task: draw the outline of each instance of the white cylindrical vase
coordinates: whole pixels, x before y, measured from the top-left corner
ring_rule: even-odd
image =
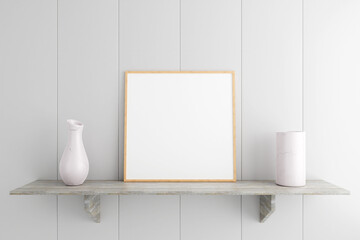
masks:
[[[305,132],[278,132],[276,137],[277,145],[277,151],[276,174],[276,184],[284,186],[298,187],[306,185],[306,136]]]

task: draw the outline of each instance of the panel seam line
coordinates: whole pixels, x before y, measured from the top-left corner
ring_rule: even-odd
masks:
[[[305,131],[305,119],[304,114],[305,116],[305,109],[304,111],[305,106],[305,102],[304,95],[305,97],[304,90],[304,84],[305,86],[304,79],[305,79],[304,74],[304,4],[305,0],[302,0],[301,5],[302,3],[301,15],[302,13],[302,30],[301,28],[302,34],[302,49],[301,47],[302,53],[302,95],[302,131]],[[304,240],[304,195],[302,195],[302,236],[302,240]]]
[[[240,121],[241,121],[240,126],[241,135],[240,136],[240,147],[241,151],[240,156],[240,175],[241,173],[240,180],[244,179],[243,178],[243,127],[243,72],[243,42],[243,0],[241,0],[240,5],[240,22],[241,20],[240,27],[241,31],[240,38],[241,43],[240,44],[240,51],[241,49],[240,56],[240,96],[240,114],[241,112]],[[240,196],[240,225],[241,223],[240,229],[241,233],[240,234],[240,238],[243,239],[243,196]]]
[[[117,66],[118,68],[117,85],[118,96],[117,97],[118,102],[117,106],[118,126],[117,132],[118,136],[118,145],[117,143],[118,150],[118,154],[117,158],[118,162],[118,168],[117,166],[118,172],[118,180],[120,181],[120,133],[119,135],[120,127],[120,110],[119,112],[120,104],[120,90],[119,92],[120,84],[120,78],[121,74],[120,70],[120,0],[117,0],[118,4],[117,8],[118,10],[118,14],[117,25],[118,25],[117,29],[118,33],[117,32],[118,42],[118,61]],[[118,240],[120,240],[120,195],[118,195],[117,198],[117,205],[118,209],[117,213],[118,215],[118,219],[117,230]]]
[[[181,16],[182,12],[181,13],[182,4],[181,0],[179,0],[179,34],[180,32],[179,37],[179,60],[180,58],[179,67],[180,72],[182,67],[181,64],[182,66],[182,34],[181,30],[182,26],[181,22],[182,20]]]
[[[58,157],[59,153],[59,132],[58,128],[59,122],[59,106],[58,102],[59,98],[59,88],[58,90],[59,82],[59,73],[58,75],[59,69],[59,49],[58,51],[59,45],[59,0],[57,0],[56,3],[56,179],[59,180],[58,176],[59,168],[59,161]],[[59,238],[59,196],[56,196],[56,239],[58,240]]]
[[[182,4],[181,0],[179,0],[179,69],[181,72],[182,68],[182,34],[181,30],[182,26],[182,20],[181,16],[182,14],[181,7],[182,9]],[[180,194],[179,196],[179,240],[183,239],[182,238],[181,231],[182,233],[181,219],[182,221],[181,210],[181,205],[182,199]]]

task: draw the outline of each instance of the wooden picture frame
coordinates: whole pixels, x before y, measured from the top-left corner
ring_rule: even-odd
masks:
[[[125,103],[124,126],[124,182],[236,182],[236,154],[235,109],[235,71],[125,71]],[[183,132],[189,131],[194,128],[196,133],[194,139],[190,136],[182,142],[181,137],[177,138],[172,135],[183,136]],[[175,133],[168,128],[171,121],[165,121],[170,116],[174,119],[180,118],[184,119],[172,129]],[[198,123],[195,129],[193,121],[189,121],[188,111],[196,115],[193,119]],[[192,157],[181,152],[183,149],[188,150]],[[201,157],[194,157],[204,155],[208,157],[209,161]],[[169,157],[163,155],[163,150],[168,152]],[[188,122],[189,128],[180,124]],[[197,101],[202,108],[195,108]],[[216,176],[207,178],[206,174]],[[161,107],[165,107],[166,111],[162,112]],[[200,116],[196,114],[204,114],[204,119]],[[205,136],[209,131],[212,136]],[[196,177],[198,169],[200,177]],[[206,151],[208,144],[211,148]],[[209,104],[216,107],[205,106]],[[163,144],[156,145],[159,141]],[[194,168],[189,166],[194,163]],[[190,101],[186,106],[186,100]],[[183,156],[182,159],[177,153]],[[175,111],[179,109],[180,113]],[[171,139],[167,139],[168,135]]]

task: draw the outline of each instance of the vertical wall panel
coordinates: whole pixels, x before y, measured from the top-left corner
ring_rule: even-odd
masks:
[[[124,72],[131,70],[179,70],[180,58],[179,0],[120,0],[120,10],[119,8],[120,20],[119,26],[120,32],[120,62],[119,107],[119,134],[120,138],[119,145],[120,163],[119,167],[120,171],[120,179],[123,179],[123,144],[124,94]],[[179,239],[179,196],[120,196],[120,223],[119,227],[120,239],[150,239],[163,240]]]
[[[123,179],[123,147],[124,143],[123,139],[124,117],[124,77],[125,71],[153,70],[179,70],[180,56],[179,10],[179,0],[155,0],[151,1],[143,0],[120,0],[119,12],[120,16],[119,28],[120,34],[120,72],[119,95],[119,146],[120,152],[119,173],[120,179]]]
[[[242,167],[243,179],[249,180],[256,179],[275,179],[275,132],[282,131],[295,131],[302,130],[302,0],[243,0],[243,46],[242,51],[243,69],[243,144]],[[243,239],[301,239],[302,235],[302,197],[277,197],[277,204],[282,206],[277,207],[276,215],[270,218],[263,224],[258,223],[259,206],[258,197],[248,196],[243,198]]]
[[[178,196],[158,196],[141,195],[137,196],[120,196],[120,227],[119,231],[120,235],[120,239],[129,240],[145,239],[156,240],[160,239],[175,240],[179,240],[179,205]]]
[[[68,131],[66,120],[72,118],[82,121],[85,125],[83,134],[84,142],[90,164],[89,179],[118,179],[118,108],[118,89],[118,40],[117,17],[118,5],[117,0],[59,0],[59,85],[58,89],[59,95],[59,160],[66,145]]]
[[[241,63],[241,1],[233,0],[218,1],[216,0],[181,0],[181,70],[203,70],[207,71],[224,70],[230,70],[235,71],[236,81],[235,85],[236,109],[236,142],[237,178],[241,179]],[[181,239],[187,240],[194,239],[218,239],[226,236],[227,239],[241,239],[241,201],[239,196],[183,196],[181,203]]]
[[[236,240],[241,239],[241,204],[240,197],[232,196],[181,196],[181,239],[186,240],[206,239],[210,240],[223,239],[232,239]]]
[[[275,132],[282,131],[297,131],[302,130],[302,32],[302,9],[301,0],[243,0],[243,102],[243,179],[275,179]]]
[[[56,196],[10,196],[8,191],[39,178],[56,179],[57,160],[56,151],[56,51],[56,0],[5,0],[0,2],[0,154],[1,158],[0,177],[0,211],[2,216],[0,220],[0,239],[39,239],[56,240]]]
[[[276,196],[276,211],[267,219],[265,223],[259,223],[259,206],[260,204],[258,196],[243,196],[243,206],[242,210],[243,214],[243,240],[264,239],[291,239],[298,240],[302,239],[302,213],[301,209],[302,199],[298,196]]]
[[[91,239],[101,239],[118,240],[118,197],[114,196],[101,196],[101,223],[95,223],[84,209],[84,205],[83,196],[59,196],[59,215],[58,222],[59,220],[58,238],[59,240],[78,239],[76,240]]]
[[[360,157],[359,149],[360,115],[359,109],[360,103],[360,74],[359,70],[360,62],[360,30],[359,26],[360,20],[360,2],[355,0],[316,0],[310,1],[306,0],[304,6],[304,31],[304,47],[305,107],[305,129],[307,133],[307,166],[308,178],[319,178],[326,179],[350,190],[352,196],[331,196],[305,197],[304,214],[304,236],[306,240],[319,239],[360,239],[359,223],[358,218],[360,211],[360,193],[358,184],[360,180],[359,173],[360,165],[359,161]]]
[[[185,71],[188,70],[219,71],[224,70],[235,71],[235,79],[236,135],[237,179],[241,179],[241,1],[235,0],[225,0],[221,1],[215,0],[181,0],[181,70]]]
[[[59,0],[59,49],[59,78],[58,88],[59,98],[58,102],[59,108],[58,124],[59,134],[59,159],[60,159],[67,140],[67,130],[66,119],[73,118],[81,121],[85,124],[83,137],[90,164],[90,170],[88,179],[118,179],[118,37],[118,0]],[[89,219],[80,216],[78,208],[83,208],[78,197],[61,196],[59,200],[59,239],[69,239],[75,236],[81,236],[86,232],[87,239],[96,239],[100,237],[108,239],[117,239],[118,233],[118,202],[116,196],[102,197],[102,224],[96,225]],[[85,220],[80,222],[79,218]]]

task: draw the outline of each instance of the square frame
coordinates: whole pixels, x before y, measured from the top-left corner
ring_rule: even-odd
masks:
[[[124,182],[235,182],[236,180],[236,128],[235,105],[235,71],[125,71],[125,100],[124,123]],[[128,74],[231,74],[232,76],[232,123],[232,127],[233,155],[233,179],[128,179],[127,176],[127,128],[128,124],[127,120],[128,104]]]

